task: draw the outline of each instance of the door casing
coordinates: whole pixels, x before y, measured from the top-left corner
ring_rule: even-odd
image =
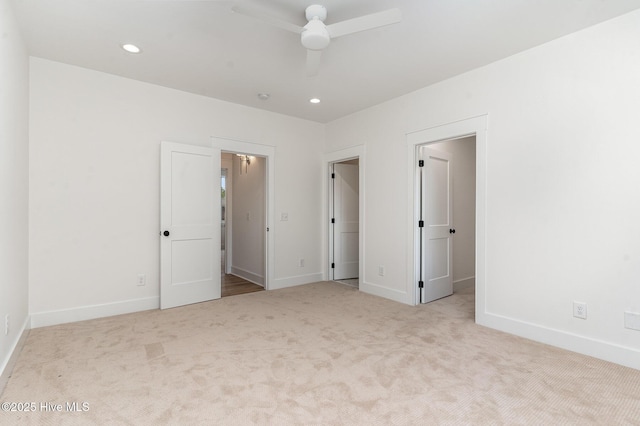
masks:
[[[270,290],[274,277],[275,266],[274,265],[274,228],[273,224],[275,200],[274,193],[275,171],[274,173],[275,155],[275,147],[243,141],[217,137],[211,137],[211,143],[212,147],[217,148],[224,152],[237,153],[248,155],[264,157],[266,160],[266,204],[265,230],[266,234],[265,243],[265,254],[266,258],[265,267],[265,290]]]
[[[406,135],[407,149],[407,163],[409,195],[407,201],[407,251],[411,256],[408,262],[406,290],[409,304],[415,305],[419,303],[418,277],[420,256],[419,251],[418,219],[419,215],[419,176],[417,164],[419,146],[432,143],[471,136],[475,136],[476,142],[476,197],[475,220],[476,224],[475,271],[475,318],[477,323],[485,324],[489,321],[486,311],[486,211],[487,195],[486,191],[487,171],[487,136],[488,114],[470,118],[412,132]]]
[[[330,210],[331,203],[330,196],[331,164],[356,159],[359,161],[359,188],[358,215],[359,219],[358,254],[359,261],[358,272],[360,283],[360,289],[366,282],[366,278],[364,274],[364,268],[366,256],[364,248],[365,237],[364,236],[364,227],[366,218],[365,205],[365,180],[366,158],[364,145],[357,146],[325,154],[323,161],[323,170],[325,185],[323,185],[322,195],[323,203],[326,207],[323,211],[323,220],[322,233],[323,237],[322,260],[322,264],[327,266],[323,269],[322,280],[328,280],[332,279],[331,264],[331,254],[332,240],[330,222],[331,215]]]

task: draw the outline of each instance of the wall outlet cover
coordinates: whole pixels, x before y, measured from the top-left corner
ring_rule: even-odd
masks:
[[[583,302],[579,302],[575,301],[573,303],[573,316],[577,318],[586,319],[587,317],[587,304]]]

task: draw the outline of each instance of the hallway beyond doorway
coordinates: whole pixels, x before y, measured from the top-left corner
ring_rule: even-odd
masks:
[[[236,295],[264,291],[264,287],[250,282],[244,279],[231,274],[223,274],[221,280],[221,297],[233,296]]]

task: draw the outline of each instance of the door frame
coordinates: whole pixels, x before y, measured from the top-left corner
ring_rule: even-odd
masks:
[[[408,195],[407,222],[408,246],[407,250],[409,254],[407,276],[407,292],[410,304],[415,305],[419,303],[418,275],[419,271],[419,233],[418,229],[419,205],[419,176],[417,164],[419,146],[432,143],[472,136],[476,137],[476,197],[475,220],[476,224],[475,261],[475,317],[476,323],[486,323],[486,214],[487,194],[486,190],[487,172],[487,136],[488,114],[467,119],[449,123],[421,130],[407,134],[408,188],[411,188]]]
[[[322,217],[322,233],[323,237],[322,242],[322,264],[325,265],[322,272],[322,279],[326,281],[332,279],[330,262],[332,258],[331,250],[333,239],[330,224],[332,200],[331,199],[331,168],[332,164],[355,159],[359,159],[359,168],[358,172],[359,180],[359,189],[358,212],[359,220],[358,253],[359,259],[358,272],[360,284],[360,289],[365,282],[364,268],[365,262],[365,253],[364,246],[365,238],[364,234],[365,216],[365,170],[366,162],[365,149],[364,144],[324,154],[322,167],[323,167],[324,184],[322,190],[322,196],[324,207]]]
[[[224,152],[237,153],[254,156],[262,157],[266,159],[266,180],[265,185],[266,189],[265,224],[266,237],[265,238],[265,290],[270,290],[274,277],[275,266],[274,263],[274,231],[273,221],[275,205],[274,189],[275,175],[275,146],[265,145],[244,141],[218,137],[211,137],[211,146],[219,149]]]

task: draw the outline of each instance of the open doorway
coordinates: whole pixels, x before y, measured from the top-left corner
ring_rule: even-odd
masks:
[[[230,154],[231,161],[241,161],[243,156],[258,157],[264,160],[264,178],[261,184],[265,189],[264,204],[264,219],[261,224],[261,228],[264,244],[264,259],[263,287],[266,291],[271,289],[274,281],[274,236],[272,220],[274,216],[275,194],[274,190],[276,153],[273,146],[265,145],[225,138],[211,137],[211,147],[218,150],[222,153]],[[233,181],[233,174],[227,173],[227,195],[225,216],[227,229],[226,250],[230,252],[231,259],[228,261],[227,268],[233,264],[233,241],[232,237],[234,226],[232,214],[234,208]],[[257,164],[250,159],[251,164],[243,164],[243,174],[246,171],[250,173],[254,170],[253,165]],[[255,215],[249,217],[256,220]]]
[[[264,290],[266,282],[266,235],[264,231],[267,223],[266,216],[266,158],[242,153],[222,152],[221,157],[221,242],[221,296],[224,297]]]
[[[408,227],[408,249],[412,258],[408,265],[407,302],[414,305],[420,303],[420,267],[421,263],[420,248],[420,189],[419,158],[421,147],[427,145],[444,141],[464,138],[471,136],[475,138],[475,201],[474,209],[475,239],[474,256],[475,260],[473,280],[474,288],[470,295],[472,301],[475,305],[475,322],[484,325],[488,324],[488,318],[486,310],[486,212],[487,196],[486,192],[487,136],[488,115],[480,115],[472,118],[460,120],[413,132],[407,134],[408,185],[411,190],[407,199],[409,216]],[[460,281],[458,285],[461,289],[470,285],[470,279],[466,282]]]
[[[335,162],[330,164],[329,204],[330,217],[329,244],[330,279],[359,289],[359,277],[360,265],[359,251],[360,184],[359,180],[360,166],[358,158]]]

